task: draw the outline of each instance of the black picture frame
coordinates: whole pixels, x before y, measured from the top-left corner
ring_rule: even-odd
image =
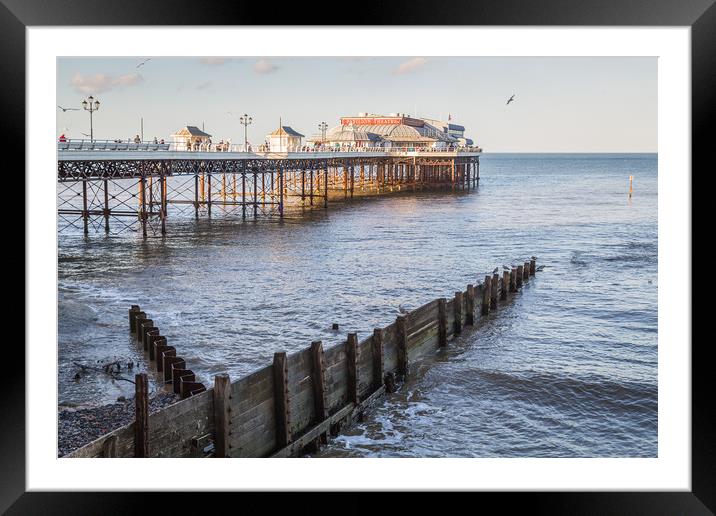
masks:
[[[284,3],[280,9],[269,8],[262,4],[219,1],[156,0],[152,1],[124,0],[117,2],[94,0],[0,0],[0,57],[4,78],[0,85],[3,121],[14,142],[25,140],[25,30],[27,26],[148,25],[363,25],[462,25],[649,26],[690,26],[692,39],[692,168],[705,168],[710,148],[708,125],[716,95],[716,8],[713,0],[584,0],[576,2],[572,0],[504,0],[489,2],[458,0],[446,3],[423,0],[409,2],[374,2],[338,10],[334,4],[313,2],[309,5]],[[715,388],[708,354],[710,338],[692,344],[690,334],[689,341],[671,344],[692,347],[692,488],[690,492],[493,493],[480,496],[498,504],[505,510],[520,506],[536,514],[713,514],[716,509],[716,451],[714,425],[716,406],[711,398]],[[0,509],[10,514],[126,514],[148,506],[147,496],[124,493],[25,493],[25,354],[21,347],[12,345],[9,336],[4,349],[5,364],[0,397]],[[272,495],[243,495],[241,512],[265,510]],[[201,496],[173,493],[171,506],[187,513],[196,501],[207,510]],[[24,153],[17,152],[17,156],[24,171]],[[422,504],[421,497],[414,496],[411,503]],[[694,313],[705,310],[693,303]],[[218,493],[205,493],[216,499]]]

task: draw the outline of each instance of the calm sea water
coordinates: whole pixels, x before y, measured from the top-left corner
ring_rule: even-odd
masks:
[[[434,356],[420,362],[408,382],[350,431],[334,440],[318,456],[436,457],[453,456],[486,457],[655,457],[657,446],[657,155],[488,155],[482,156],[480,186],[473,192],[414,193],[362,200],[286,221],[176,220],[169,226],[169,238],[143,241],[135,234],[107,238],[96,234],[87,240],[70,231],[59,234],[59,404],[102,404],[131,393],[131,385],[90,374],[75,382],[76,362],[89,363],[117,358],[146,366],[127,332],[127,306],[140,304],[207,385],[215,373],[228,371],[234,379],[270,362],[275,350],[297,351],[320,338],[327,347],[356,330],[361,338],[394,320],[399,304],[410,309],[476,282],[497,265],[520,263],[533,254],[547,267],[508,304]],[[634,196],[628,200],[628,177],[634,175]],[[341,325],[340,333],[330,330],[334,321]]]

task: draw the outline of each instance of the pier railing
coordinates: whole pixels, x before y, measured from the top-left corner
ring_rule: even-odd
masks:
[[[66,139],[57,143],[58,151],[164,151],[192,153],[197,152],[217,152],[249,153],[263,155],[279,153],[383,153],[387,154],[413,152],[427,155],[448,152],[468,152],[473,153],[482,151],[479,147],[441,147],[431,148],[415,146],[366,147],[338,146],[323,145],[319,146],[304,145],[298,146],[290,146],[279,151],[270,149],[263,145],[253,146],[225,143],[197,144],[190,146],[183,144],[147,141],[92,140],[80,139]]]
[[[346,341],[324,350],[321,341],[314,341],[310,347],[289,355],[283,351],[275,353],[273,363],[232,383],[226,373],[214,376],[214,386],[206,390],[196,380],[174,348],[158,335],[151,342],[155,349],[147,356],[168,383],[180,386],[179,391],[185,399],[152,414],[148,414],[147,374],[137,374],[136,420],[70,453],[69,457],[288,457],[315,450],[358,418],[387,392],[391,392],[410,375],[415,362],[449,346],[449,339],[472,327],[482,318],[487,318],[496,306],[506,304],[537,271],[536,262],[533,258],[521,265],[486,275],[484,280],[455,293],[454,297],[436,299],[412,311],[398,316],[392,324],[374,330],[372,335],[360,341],[356,333],[348,333]],[[137,331],[142,312],[135,306],[130,309],[130,327]]]

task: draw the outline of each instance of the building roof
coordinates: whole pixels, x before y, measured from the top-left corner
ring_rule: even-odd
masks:
[[[461,131],[465,131],[465,127],[464,126],[450,123],[448,123],[448,127],[450,130]]]
[[[195,126],[186,126],[172,135],[183,136],[208,137],[211,137],[211,135],[199,129]]]
[[[352,125],[350,126],[337,126],[330,130],[326,135],[326,140],[336,142],[347,141],[345,142],[364,141],[373,142],[381,140],[381,136],[372,131],[367,131],[359,129]]]
[[[305,136],[294,130],[288,126],[283,126],[269,134],[269,136],[286,136],[303,137]]]

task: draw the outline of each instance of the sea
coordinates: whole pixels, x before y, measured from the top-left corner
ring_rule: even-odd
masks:
[[[657,204],[658,158],[656,154],[485,154],[481,156],[479,185],[476,189],[409,192],[359,199],[288,217],[244,221],[215,209],[211,219],[169,213],[167,237],[152,236],[144,242],[137,231],[84,237],[80,229],[58,227],[58,407],[92,407],[133,395],[132,384],[85,371],[77,380],[78,364],[134,363],[134,373],[149,368],[128,332],[127,309],[139,303],[203,383],[210,385],[213,374],[228,372],[233,380],[271,363],[274,351],[297,351],[320,339],[327,348],[345,339],[346,332],[358,332],[359,340],[393,321],[401,309],[411,309],[439,297],[449,297],[499,267],[520,264],[534,255],[544,268],[511,301],[441,351],[413,365],[407,382],[319,452],[316,457],[657,457],[657,309],[658,275]],[[629,195],[629,176],[633,176],[633,195]]]

